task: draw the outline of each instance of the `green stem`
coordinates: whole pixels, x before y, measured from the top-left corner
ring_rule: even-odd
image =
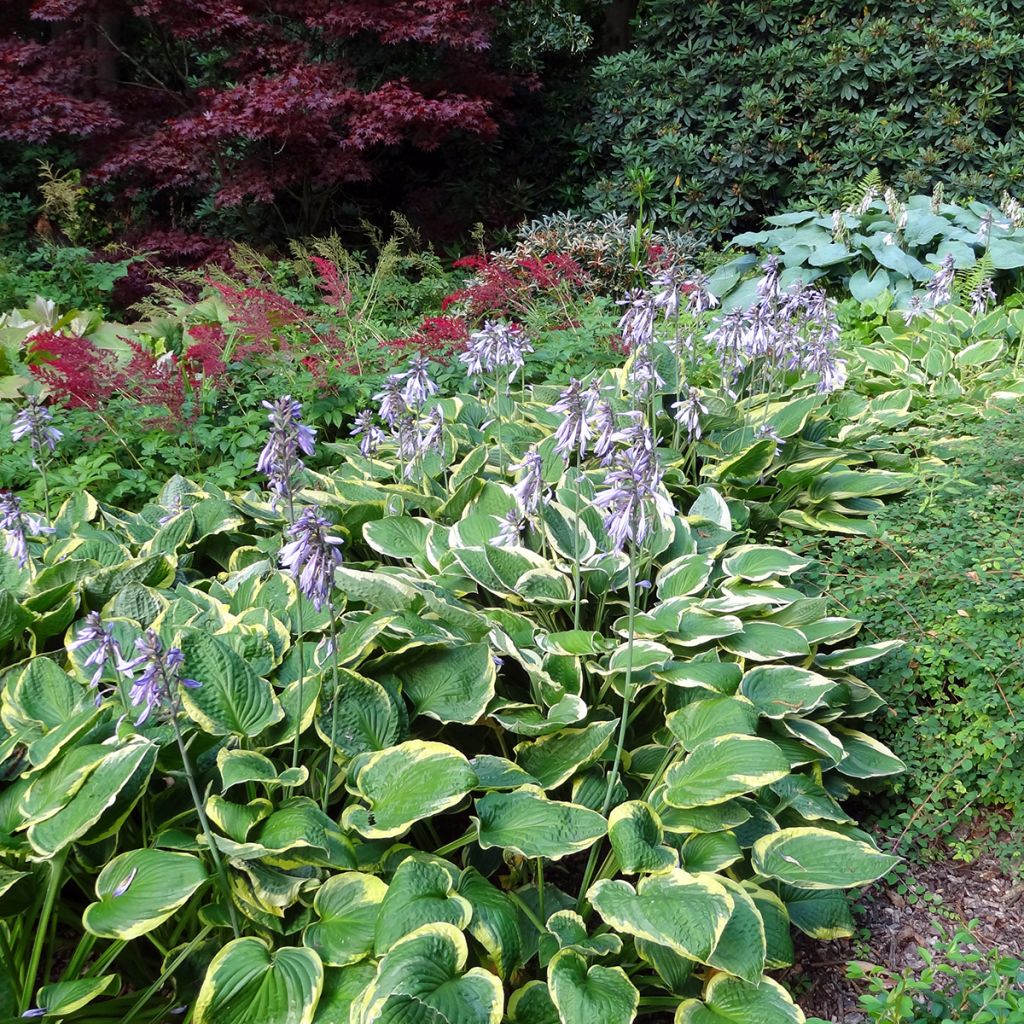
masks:
[[[64,864],[68,854],[68,847],[64,847],[49,863],[49,875],[41,915],[35,927],[35,938],[32,949],[28,969],[24,977],[19,1012],[23,1013],[30,1008],[44,945],[49,931],[48,924],[61,884]]]
[[[544,910],[545,903],[544,900],[544,861],[543,857],[537,857],[537,872],[538,908],[540,920],[542,921],[546,920]]]
[[[573,565],[574,609],[573,630],[579,630],[581,615],[581,596],[579,555],[580,543],[579,518],[580,512],[579,481],[577,477],[574,481],[574,522],[573,526],[574,538]]]
[[[296,602],[295,617],[296,621],[299,668],[297,694],[297,716],[292,755],[292,767],[297,769],[299,762],[299,751],[303,712],[303,693],[305,669],[303,644],[302,597],[301,592]],[[289,487],[288,502],[289,525],[293,525],[295,520],[293,498]]]
[[[181,756],[186,777],[203,833],[206,839],[227,906],[235,939],[241,935],[231,894],[227,873],[214,839],[196,783],[190,760],[186,749],[175,709],[171,715],[175,735]]]
[[[196,946],[205,939],[210,930],[210,926],[205,926],[182,950],[153,983],[142,994],[129,1010],[120,1024],[129,1024],[148,1001],[162,986],[166,981],[191,953]]]
[[[538,916],[518,894],[509,890],[506,894],[516,905],[521,910],[524,915],[534,926],[541,935],[547,934],[547,929]]]
[[[45,514],[48,524],[51,518],[51,509],[47,475],[46,472],[46,460],[40,457],[37,464],[40,472],[40,476],[43,490]]]
[[[84,975],[86,977],[90,977],[102,975],[105,970],[116,958],[127,945],[127,941],[123,940],[117,940],[107,947],[94,963],[87,968]]]
[[[441,847],[436,850],[437,855],[443,857],[469,845],[476,840],[477,836],[476,828],[470,830],[462,836]]]
[[[629,558],[628,595],[629,603],[626,678],[624,686],[623,701],[620,717],[619,728],[612,768],[608,778],[608,783],[601,811],[602,815],[607,816],[618,775],[623,750],[625,745],[630,705],[632,697],[632,675],[636,604],[636,566],[635,551],[631,544]],[[601,844],[600,840],[591,847],[580,890],[576,911],[581,913],[586,904],[585,895],[589,888],[597,863]]]
[[[338,705],[340,700],[338,666],[336,623],[336,614],[334,604],[331,600],[328,605],[330,620],[329,632],[331,648],[332,670],[332,703],[331,726],[328,755],[328,762],[326,767],[322,806],[325,814],[328,805],[335,762],[335,743]]]

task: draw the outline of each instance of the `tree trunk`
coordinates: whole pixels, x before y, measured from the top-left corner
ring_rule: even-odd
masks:
[[[109,96],[116,92],[119,78],[118,50],[121,22],[121,14],[112,0],[101,0],[98,10],[96,40],[97,57],[95,85],[97,94],[101,96]]]

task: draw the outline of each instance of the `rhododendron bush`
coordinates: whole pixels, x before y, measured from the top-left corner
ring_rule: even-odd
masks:
[[[154,191],[228,206],[275,202],[290,226],[307,230],[324,216],[342,187],[380,176],[382,156],[403,146],[431,152],[462,138],[492,136],[497,132],[499,107],[512,81],[492,67],[488,51],[492,0],[373,0],[338,4],[327,0],[242,0],[213,4],[203,0],[156,0],[136,4],[118,0],[38,0],[6,16],[9,34],[0,38],[0,139],[20,143],[77,141],[91,181],[108,181],[136,193]]]

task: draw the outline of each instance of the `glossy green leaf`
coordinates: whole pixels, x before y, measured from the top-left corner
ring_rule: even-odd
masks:
[[[526,786],[510,793],[491,792],[475,802],[479,845],[485,849],[496,847],[512,850],[525,857],[541,857],[557,859],[586,849],[606,833],[607,821],[598,813],[576,804],[549,800],[538,787]]]
[[[666,773],[665,799],[673,806],[685,809],[715,805],[770,784],[790,774],[789,763],[776,745],[765,739],[743,736],[725,736],[705,741],[698,745],[682,763],[672,765]]]
[[[481,717],[494,695],[496,674],[494,663],[487,644],[480,643],[428,649],[418,656],[404,661],[395,673],[401,679],[404,692],[412,702],[417,713],[431,717],[443,722],[474,723]]]
[[[589,965],[585,957],[573,949],[564,949],[554,956],[548,966],[548,987],[562,1024],[632,1024],[639,1002],[639,993],[621,968]]]
[[[833,889],[863,886],[885,875],[899,862],[900,858],[882,853],[865,842],[819,828],[785,828],[760,839],[752,847],[752,866],[757,873],[765,877],[773,878],[800,889]]]
[[[424,925],[436,923],[448,923],[461,930],[466,929],[472,916],[472,904],[455,890],[452,877],[446,868],[435,862],[408,858],[399,865],[384,897],[375,931],[375,951],[377,956],[383,955],[402,938]]]
[[[703,1000],[689,999],[679,1005],[674,1020],[676,1024],[804,1024],[804,1015],[780,984],[765,977],[755,985],[725,974],[718,974],[709,981],[703,994]]]
[[[359,872],[345,872],[329,878],[317,891],[313,906],[319,920],[306,928],[303,934],[303,943],[316,951],[325,965],[341,968],[372,956],[377,923],[382,903],[388,889],[387,885],[375,876]]]

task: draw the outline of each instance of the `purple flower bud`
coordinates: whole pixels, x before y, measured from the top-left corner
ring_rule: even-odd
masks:
[[[141,712],[135,722],[137,726],[143,724],[156,709],[169,714],[176,714],[178,697],[176,689],[179,685],[194,689],[201,684],[194,680],[182,678],[180,670],[185,658],[180,648],[172,647],[165,650],[157,633],[151,629],[135,642],[136,657],[127,661],[123,659],[118,661],[117,668],[132,685],[128,700],[133,707],[141,707]]]
[[[291,541],[283,546],[280,555],[280,563],[295,579],[300,590],[319,612],[328,602],[334,585],[334,570],[341,564],[342,558],[339,548],[343,542],[340,538],[329,535],[327,531],[332,524],[311,506],[304,509],[287,531]]]
[[[392,430],[398,419],[409,411],[404,395],[405,388],[403,375],[392,375],[387,378],[381,391],[372,397],[380,403],[379,410],[379,416]]]
[[[579,380],[573,377],[568,386],[561,394],[558,402],[550,407],[549,412],[562,413],[564,417],[555,433],[556,441],[554,451],[564,459],[571,453],[576,451],[581,459],[586,456],[587,443],[591,435],[591,427],[589,421],[594,401],[594,392],[590,389],[584,390]]]
[[[300,454],[313,455],[315,430],[303,424],[301,403],[286,395],[272,402],[264,401],[263,406],[267,409],[270,426],[268,440],[257,463],[257,470],[268,477],[268,488],[273,493],[275,505],[279,499],[289,500],[294,491],[296,475],[305,467]]]
[[[386,435],[382,429],[376,425],[374,415],[369,409],[362,411],[356,416],[350,436],[360,438],[359,445],[360,453],[366,458],[373,458],[377,453],[381,444],[386,440]]]
[[[691,385],[686,398],[673,404],[676,419],[686,430],[688,439],[691,443],[699,439],[702,435],[700,417],[707,414],[708,408],[702,403],[699,390]]]
[[[84,666],[96,668],[89,685],[97,689],[104,670],[108,664],[115,666],[124,661],[118,642],[108,628],[104,626],[99,612],[91,611],[87,616],[83,625],[78,631],[75,640],[67,644],[67,650],[72,651],[94,642],[96,647],[84,660]],[[97,705],[101,703],[102,695],[97,692],[96,701]]]
[[[53,419],[49,409],[43,404],[41,399],[35,396],[27,398],[25,407],[14,417],[11,432],[12,440],[16,442],[27,436],[33,452],[37,455],[45,449],[52,453],[63,436],[61,431],[49,425]]]
[[[29,562],[29,553],[27,539],[29,535],[37,536],[53,533],[53,528],[45,524],[41,517],[28,514],[22,510],[19,498],[10,491],[0,491],[0,530],[4,535],[4,548],[23,570]]]
[[[124,894],[128,890],[138,873],[138,868],[136,867],[131,869],[126,877],[113,889],[112,894],[115,898]]]
[[[429,397],[436,393],[438,388],[429,375],[430,360],[420,354],[415,354],[410,361],[410,369],[402,376],[405,382],[402,393],[402,397],[407,407],[414,409],[420,409]]]
[[[523,471],[523,475],[519,482],[514,486],[513,491],[519,508],[526,517],[533,517],[537,512],[544,493],[543,466],[542,458],[536,450],[532,450],[526,454],[521,465],[511,467],[513,472]]]

